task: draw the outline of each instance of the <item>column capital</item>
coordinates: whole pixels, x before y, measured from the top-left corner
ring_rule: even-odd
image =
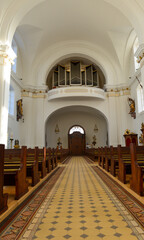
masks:
[[[16,57],[16,55],[12,48],[7,44],[2,44],[4,43],[0,42],[0,64],[4,65],[9,63],[13,64],[13,62]]]

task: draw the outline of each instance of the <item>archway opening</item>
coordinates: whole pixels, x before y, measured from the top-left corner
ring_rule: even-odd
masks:
[[[100,68],[100,67],[91,61],[85,58],[79,57],[71,57],[62,60],[59,62],[52,68],[47,77],[46,83],[48,87],[48,90],[55,88],[75,86],[92,87],[97,87],[103,89],[106,82],[104,74]]]
[[[58,146],[57,144],[59,140],[60,140],[62,148],[66,148],[67,149],[69,147],[68,142],[68,133],[69,135],[71,129],[75,126],[81,127],[83,129],[85,136],[85,145],[90,148],[95,147],[95,148],[103,146],[108,145],[108,122],[106,118],[101,112],[96,109],[86,106],[82,106],[76,105],[78,106],[71,105],[73,106],[68,106],[57,110],[50,114],[46,121],[45,126],[45,146],[54,148]],[[96,143],[93,147],[93,139],[95,135],[96,141]],[[97,131],[95,131],[95,124],[97,127]],[[77,129],[78,128],[74,128],[72,131]],[[58,127],[58,132],[57,129],[57,125]]]
[[[76,155],[76,156],[80,155],[84,155],[85,151],[85,132],[84,128],[80,127],[82,126],[74,125],[76,126],[72,126],[69,131],[68,136],[68,141],[69,151],[70,155]]]

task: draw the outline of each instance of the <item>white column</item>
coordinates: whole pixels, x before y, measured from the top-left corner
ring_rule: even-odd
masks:
[[[8,109],[9,93],[10,81],[11,65],[16,56],[14,52],[11,47],[6,44],[4,44],[0,43],[0,142],[1,144],[5,144],[6,147],[7,145],[7,137],[8,119]]]

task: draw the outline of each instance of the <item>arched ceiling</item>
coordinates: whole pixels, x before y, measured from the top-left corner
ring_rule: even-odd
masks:
[[[61,42],[85,42],[95,46],[100,49],[102,49],[106,57],[111,61],[116,72],[120,75],[118,72],[123,71],[125,52],[126,47],[129,36],[133,28],[130,22],[120,11],[110,4],[103,0],[75,0],[71,1],[63,0],[60,1],[56,0],[51,0],[47,1],[43,1],[31,9],[23,18],[17,28],[15,36],[18,34],[23,40],[25,47],[22,51],[23,59],[30,66],[45,53],[48,48]],[[124,79],[122,75],[120,79]],[[117,70],[118,66],[120,70]],[[97,56],[95,57],[98,61]]]
[[[117,53],[117,47],[119,43],[120,53],[125,47],[127,39],[132,29],[133,28],[128,20],[121,12],[111,5],[102,0],[90,0],[92,1],[84,0],[75,0],[71,1],[63,0],[60,1],[56,0],[52,0],[48,1],[45,1],[35,7],[28,13],[25,16],[20,23],[17,29],[20,33],[26,45],[26,48],[30,56],[34,58],[36,54],[38,55],[50,46],[56,43],[66,41],[83,41],[100,46],[116,60],[119,61],[119,53]],[[118,43],[119,39],[121,41]]]
[[[144,17],[143,13],[144,7],[143,0],[127,0],[129,1],[121,0],[118,1],[114,0],[75,0],[71,1],[63,0],[60,1],[56,0],[2,0],[2,5],[0,20],[0,32],[2,39],[6,39],[7,35],[9,42],[16,28],[15,37],[22,40],[19,42],[19,46],[24,45],[21,49],[21,54],[23,61],[23,69],[28,75],[24,78],[28,78],[32,69],[32,65],[39,59],[41,60],[41,57],[50,47],[60,43],[74,42],[84,42],[93,45],[102,50],[105,54],[107,61],[111,62],[111,66],[121,79],[126,78],[119,72],[123,73],[127,55],[128,58],[128,54],[126,51],[129,37],[134,29],[134,27],[139,34],[142,21]],[[95,57],[98,62],[96,53]],[[30,68],[26,69],[28,65]]]
[[[91,107],[83,106],[71,106],[67,107],[64,107],[57,110],[52,113],[47,119],[45,123],[45,127],[46,126],[50,118],[51,119],[59,119],[59,116],[65,114],[73,113],[75,115],[78,113],[85,113],[94,117],[96,117],[100,119],[105,119],[106,123],[108,123],[106,116],[101,112],[98,110]]]

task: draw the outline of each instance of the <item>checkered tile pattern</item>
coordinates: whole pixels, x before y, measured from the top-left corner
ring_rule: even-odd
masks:
[[[30,224],[23,234],[21,239],[41,239],[64,240],[68,239],[73,240],[96,240],[100,239],[107,240],[112,240],[116,239],[121,240],[129,240],[144,239],[144,234],[143,230],[121,203],[105,184],[103,182],[83,157],[73,157],[60,177],[51,194],[42,205],[38,213],[38,217],[33,218]]]

